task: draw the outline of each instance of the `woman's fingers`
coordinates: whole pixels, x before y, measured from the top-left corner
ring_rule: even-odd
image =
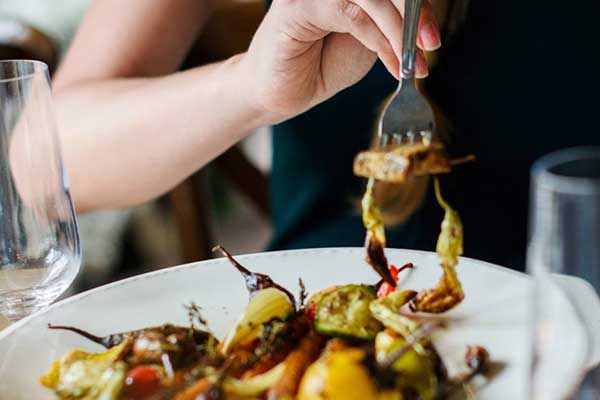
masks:
[[[427,51],[432,51],[438,49],[441,45],[441,37],[438,24],[435,17],[432,7],[428,0],[424,0],[419,22],[419,28],[418,40],[421,44],[420,48]]]
[[[355,0],[351,0],[363,9],[372,19],[379,29],[387,39],[398,59],[401,59],[401,53],[403,29],[403,22],[401,13],[394,5],[391,1]]]
[[[341,11],[343,16],[346,20],[347,26],[347,31],[364,45],[372,51],[377,53],[379,57],[387,68],[395,77],[399,78],[399,58],[388,39],[371,17],[363,8],[356,4],[351,2],[345,2]]]
[[[434,50],[440,47],[441,43],[441,39],[439,31],[439,27],[435,18],[434,12],[429,0],[423,0],[419,23],[417,39],[417,46],[422,49],[428,51]],[[397,9],[403,14],[405,5],[405,0],[391,0]]]
[[[349,33],[367,48],[376,53],[388,69],[395,77],[399,77],[403,26],[401,13],[404,9],[404,0],[277,0],[273,4],[281,11],[300,23],[290,30],[292,38],[301,43],[307,43],[326,36],[328,32]],[[419,25],[424,28],[419,31],[418,39],[426,50],[439,47],[439,35],[437,31],[437,27],[430,4],[425,0]],[[425,59],[422,53],[417,52],[415,64],[417,77],[423,77],[427,75],[427,68]]]

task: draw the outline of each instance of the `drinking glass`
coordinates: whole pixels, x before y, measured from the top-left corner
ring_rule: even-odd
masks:
[[[75,278],[81,263],[81,255],[77,224],[68,188],[68,180],[62,163],[56,123],[52,106],[51,93],[47,66],[43,62],[20,60],[0,61],[0,314],[13,322],[49,304],[62,294]]]
[[[534,277],[532,328],[532,352],[530,397],[536,399],[600,399],[600,381],[598,372],[595,367],[599,360],[600,348],[597,343],[600,332],[600,302],[597,293],[600,288],[600,147],[582,147],[563,150],[546,156],[536,162],[532,170],[532,195],[530,205],[530,233],[528,249],[528,270]]]

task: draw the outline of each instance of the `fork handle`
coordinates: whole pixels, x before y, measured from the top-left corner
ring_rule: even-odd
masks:
[[[416,40],[418,23],[421,10],[422,0],[405,0],[404,26],[403,29],[402,57],[402,75],[404,79],[411,79],[414,77],[415,65]]]

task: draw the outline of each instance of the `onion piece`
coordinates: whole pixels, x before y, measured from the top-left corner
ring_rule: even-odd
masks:
[[[229,333],[223,342],[222,351],[226,354],[230,352],[236,346],[249,343],[258,337],[262,325],[274,319],[285,319],[295,312],[295,307],[287,294],[279,289],[273,288],[267,288],[257,292],[251,297],[247,306],[232,330]]]

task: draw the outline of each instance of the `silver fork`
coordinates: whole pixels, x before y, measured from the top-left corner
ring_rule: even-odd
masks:
[[[426,98],[417,91],[414,77],[417,28],[421,10],[422,0],[405,0],[405,9],[404,18],[401,78],[397,90],[385,106],[379,120],[378,129],[378,139],[380,147],[392,144],[400,144],[422,142],[426,144],[430,142],[435,128],[435,124],[433,111]]]

